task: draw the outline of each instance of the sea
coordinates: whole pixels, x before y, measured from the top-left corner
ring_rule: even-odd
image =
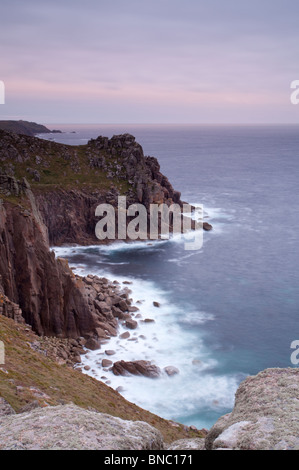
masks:
[[[240,383],[249,375],[254,375],[266,368],[296,367],[291,360],[291,343],[299,338],[299,126],[295,125],[108,125],[51,124],[50,127],[62,130],[62,134],[44,134],[39,137],[71,145],[82,145],[99,135],[111,137],[123,133],[133,134],[142,146],[145,155],[156,156],[162,171],[187,203],[203,205],[205,220],[213,225],[213,231],[204,232],[202,248],[194,250],[187,250],[182,236],[162,241],[137,241],[129,244],[116,242],[109,246],[69,247],[52,247],[58,256],[66,257],[76,272],[81,275],[92,274],[117,280],[132,291],[130,295],[142,318],[155,321],[141,323],[127,340],[114,337],[98,351],[89,351],[82,358],[82,365],[91,367],[83,371],[119,391],[126,399],[160,416],[188,425],[209,429],[219,417],[231,411],[234,405],[235,393]],[[112,372],[101,367],[102,358],[113,360],[149,360],[161,368],[163,374],[157,379],[133,376],[129,377],[114,376]],[[169,377],[164,370],[168,366],[174,366],[180,372]],[[115,352],[109,357],[105,350]],[[119,335],[126,330],[120,326]],[[158,302],[161,307],[155,307],[153,302]]]

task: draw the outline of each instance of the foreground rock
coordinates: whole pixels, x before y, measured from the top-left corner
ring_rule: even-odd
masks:
[[[256,376],[247,378],[237,390],[234,409],[231,413],[220,418],[210,431],[206,439],[206,449],[211,450],[221,449],[244,450],[299,450],[299,369],[267,369]]]
[[[205,447],[205,439],[203,438],[195,438],[193,439],[184,439],[173,442],[168,448],[167,450],[206,450]]]
[[[0,417],[0,450],[7,450],[159,450],[163,449],[163,438],[159,431],[144,422],[125,421],[108,415],[82,409],[74,405],[67,405],[33,410],[29,413]]]
[[[120,375],[124,376],[133,375],[143,376],[151,378],[157,378],[160,376],[161,372],[160,368],[153,364],[149,361],[140,360],[138,361],[118,361],[114,363],[112,370],[115,375]]]

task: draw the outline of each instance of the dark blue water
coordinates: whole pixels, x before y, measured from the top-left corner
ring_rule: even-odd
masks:
[[[204,247],[199,251],[187,252],[180,243],[169,243],[151,250],[139,247],[134,250],[109,250],[96,254],[81,252],[73,262],[83,262],[91,269],[94,264],[110,272],[112,276],[128,277],[152,282],[164,292],[175,311],[175,323],[187,337],[191,333],[194,348],[197,337],[203,355],[207,353],[209,366],[191,379],[194,390],[194,406],[178,407],[170,416],[166,409],[164,415],[183,422],[209,427],[219,416],[228,411],[237,384],[248,374],[254,374],[268,367],[292,367],[290,343],[299,337],[299,245],[299,126],[125,126],[68,126],[66,130],[75,130],[76,134],[55,135],[55,140],[73,144],[85,143],[88,138],[103,135],[110,136],[124,132],[131,132],[143,147],[145,155],[157,156],[162,169],[176,189],[182,191],[182,199],[192,203],[202,204],[214,228],[212,232],[204,233]],[[207,394],[197,394],[197,385],[203,389],[206,385]],[[223,395],[219,396],[214,388],[223,386]],[[222,399],[225,393],[230,395],[229,401]],[[192,392],[185,399],[192,403]]]

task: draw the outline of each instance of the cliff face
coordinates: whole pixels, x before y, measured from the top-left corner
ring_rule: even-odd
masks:
[[[82,335],[84,336],[94,329],[93,318],[89,313],[89,307],[73,274],[64,261],[56,260],[54,253],[50,251],[45,235],[44,228],[34,214],[33,208],[22,209],[18,206],[3,202],[0,206],[0,273],[3,293],[8,299],[3,299],[3,305],[8,306],[9,301],[19,305],[24,319],[29,324],[40,334],[77,337]],[[18,320],[20,312],[16,309],[15,313],[8,315]],[[10,312],[12,308],[3,307],[3,313]],[[28,205],[30,200],[27,198]]]
[[[25,136],[16,135],[0,131],[0,169],[5,174],[21,179],[25,177],[29,182],[42,218],[48,230],[50,245],[59,245],[64,243],[93,244],[100,243],[95,234],[95,227],[98,220],[95,216],[96,207],[102,203],[110,203],[117,209],[118,196],[127,196],[127,206],[134,203],[142,203],[148,210],[151,203],[164,203],[168,205],[175,203],[182,205],[179,192],[174,190],[168,180],[160,171],[160,167],[156,158],[144,156],[142,148],[131,135],[127,134],[110,138],[100,137],[83,146],[69,146]]]
[[[91,174],[105,176],[107,187],[103,190],[100,184],[92,188],[78,185],[71,189],[56,188],[40,191],[36,188],[35,193],[37,202],[49,232],[50,243],[54,245],[65,243],[75,243],[83,245],[100,243],[95,234],[95,227],[98,220],[95,215],[96,208],[99,204],[108,203],[114,206],[117,214],[117,208],[118,196],[127,195],[127,207],[134,203],[142,203],[148,210],[151,203],[164,203],[168,205],[175,203],[182,204],[179,192],[175,191],[165,176],[161,174],[159,164],[156,158],[144,156],[142,148],[131,135],[126,134],[121,136],[115,136],[110,139],[102,137],[90,141],[85,149],[85,159]],[[75,159],[74,170],[80,173],[81,167],[79,161]]]
[[[33,136],[36,134],[45,133],[49,133],[53,132],[46,127],[42,125],[32,122],[25,121],[21,120],[17,121],[10,120],[4,121],[6,120],[0,120],[0,129],[5,130],[3,131],[14,132],[20,134],[26,135]],[[55,133],[61,131],[54,131]]]
[[[94,338],[114,334],[118,318],[127,308],[119,309],[122,300],[129,304],[126,294],[119,292],[115,286],[110,288],[106,283],[86,282],[73,274],[66,262],[55,258],[50,246],[66,243],[89,244],[100,243],[95,234],[96,219],[95,210],[100,203],[108,203],[117,206],[117,196],[126,195],[128,204],[141,201],[147,208],[154,202],[163,202],[169,205],[173,202],[181,204],[180,193],[174,191],[166,177],[161,174],[157,160],[152,157],[144,157],[141,146],[135,142],[135,138],[127,134],[109,139],[101,137],[91,141],[86,146],[72,147],[41,140],[33,137],[22,136],[0,131],[0,217],[0,282],[3,299],[2,313],[19,320],[23,318],[39,335]]]

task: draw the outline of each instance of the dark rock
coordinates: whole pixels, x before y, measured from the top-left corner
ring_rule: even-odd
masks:
[[[135,320],[131,319],[127,319],[125,323],[125,326],[130,329],[136,329],[138,327],[138,323]]]
[[[88,349],[93,350],[97,350],[101,348],[101,343],[99,339],[93,338],[89,338],[86,342],[85,347]]]
[[[112,361],[107,359],[103,359],[102,362],[102,367],[105,368],[110,367],[114,364],[113,363]]]
[[[117,353],[113,350],[105,350],[105,354],[109,356],[115,355]]]
[[[126,332],[122,333],[119,337],[119,338],[124,339],[128,339],[130,337],[130,333],[129,332]]]
[[[206,222],[203,223],[203,228],[205,231],[209,231],[212,230],[213,226],[212,228],[212,225]]]
[[[136,375],[143,376],[151,378],[158,378],[161,373],[160,368],[153,364],[149,361],[140,360],[138,361],[127,362],[125,361],[119,361],[114,363],[112,370],[115,375],[124,375],[122,376],[131,375]]]
[[[126,301],[125,300],[121,300],[117,305],[118,308],[124,312],[128,311],[128,305]]]

